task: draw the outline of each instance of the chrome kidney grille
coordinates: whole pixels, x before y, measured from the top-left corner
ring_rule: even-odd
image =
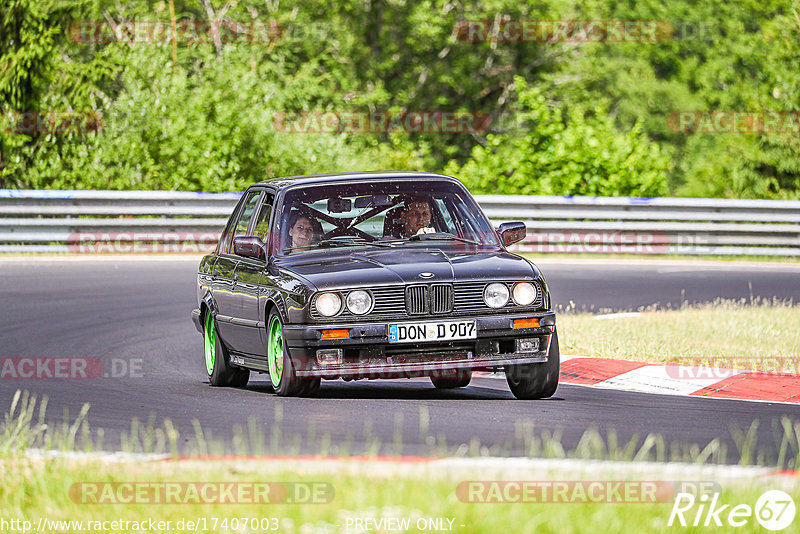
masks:
[[[406,313],[410,315],[443,314],[451,312],[453,308],[453,286],[450,284],[433,284],[431,285],[414,285],[406,287],[405,296]]]
[[[452,311],[453,307],[453,286],[449,284],[435,284],[430,286],[429,293],[430,310],[432,314],[448,313]]]
[[[427,288],[426,286],[410,286],[406,288],[405,295],[405,300],[406,312],[411,315],[421,315],[426,314],[428,309]]]

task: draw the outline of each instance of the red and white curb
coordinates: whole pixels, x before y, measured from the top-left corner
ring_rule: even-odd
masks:
[[[713,398],[786,403],[800,403],[800,374],[758,372],[717,368],[674,365],[657,365],[631,361],[589,357],[563,356],[561,365],[560,383],[590,386],[600,388],[672,395],[684,395]]]
[[[498,478],[517,480],[528,478],[532,480],[571,478],[577,479],[591,475],[593,480],[606,477],[610,480],[619,479],[688,480],[711,480],[726,484],[752,483],[762,481],[774,486],[795,488],[798,484],[797,471],[778,471],[774,467],[758,466],[695,464],[671,462],[591,460],[562,458],[556,459],[517,457],[453,457],[387,456],[352,457],[342,456],[249,456],[229,455],[173,456],[166,454],[111,452],[96,451],[92,452],[48,450],[34,448],[25,450],[25,458],[44,461],[60,459],[76,462],[95,462],[107,464],[143,464],[147,462],[170,469],[173,465],[176,469],[210,467],[219,464],[240,472],[265,471],[341,475],[377,477],[415,477],[435,475],[458,477],[470,475],[491,479]]]
[[[559,383],[592,387],[645,393],[765,402],[799,404],[800,400],[800,374],[760,372],[721,368],[674,365],[662,365],[614,359],[561,355]],[[474,373],[475,377],[505,379],[502,373]]]

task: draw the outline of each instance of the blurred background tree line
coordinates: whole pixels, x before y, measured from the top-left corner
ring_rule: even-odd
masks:
[[[729,4],[710,0],[678,0],[667,4],[654,0],[541,0],[524,5],[514,0],[406,0],[180,0],[76,0],[2,0],[0,26],[0,188],[240,190],[252,182],[276,176],[350,170],[403,169],[442,171],[459,177],[475,193],[575,195],[688,196],[800,198],[800,133],[677,133],[668,127],[668,116],[677,110],[800,111],[800,1],[744,0]],[[274,127],[276,113],[331,111],[482,111],[492,118],[488,130],[474,133],[286,133]],[[511,42],[502,40],[468,41],[458,25],[469,20],[616,20],[666,20],[673,32],[661,42]],[[200,42],[155,42],[129,41],[120,30],[126,21],[171,22],[173,7],[176,21],[226,21],[242,40],[205,38]],[[20,111],[92,113],[97,122],[62,131],[14,126]],[[270,38],[248,42],[251,21],[278,22]],[[107,32],[82,41],[80,21],[97,21]]]

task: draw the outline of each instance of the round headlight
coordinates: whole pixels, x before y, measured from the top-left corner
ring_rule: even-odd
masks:
[[[372,299],[370,295],[367,291],[357,290],[349,293],[346,299],[346,304],[349,311],[356,315],[362,315],[368,312],[372,305]]]
[[[328,317],[334,316],[340,311],[342,304],[341,297],[335,293],[321,293],[316,299],[315,304],[317,311],[322,315]]]
[[[493,283],[488,285],[484,291],[484,299],[487,305],[493,308],[501,308],[509,301],[509,290],[505,284],[497,283]]]
[[[512,296],[513,300],[517,305],[526,306],[534,302],[537,296],[537,289],[532,283],[526,282],[521,282],[513,285]]]

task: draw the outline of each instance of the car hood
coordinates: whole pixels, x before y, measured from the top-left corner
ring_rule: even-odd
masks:
[[[325,253],[305,254],[296,258],[281,260],[281,267],[293,272],[309,281],[319,290],[358,287],[371,287],[384,285],[479,280],[530,280],[540,275],[535,266],[520,256],[503,251],[493,250],[465,252],[424,247],[412,248],[402,248],[349,251],[332,250]]]

